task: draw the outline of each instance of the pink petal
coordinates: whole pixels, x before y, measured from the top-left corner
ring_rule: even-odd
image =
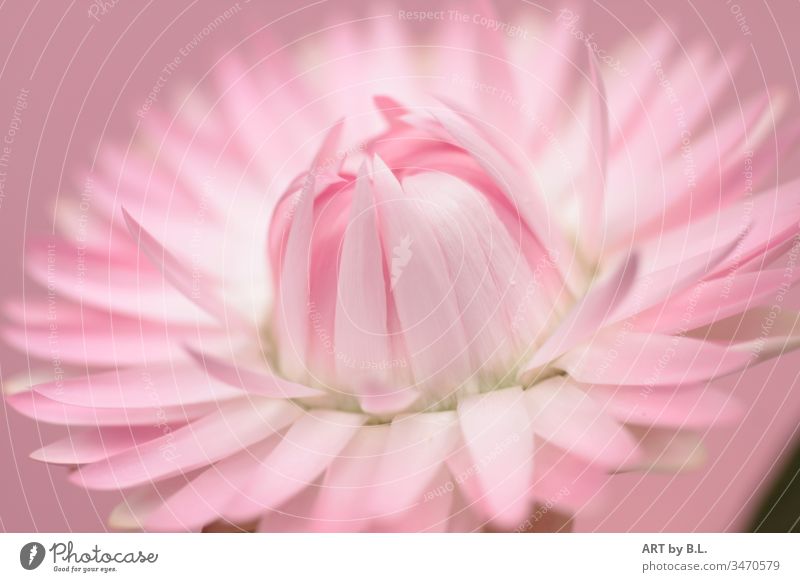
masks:
[[[37,460],[49,463],[72,465],[97,462],[163,435],[162,429],[155,427],[101,427],[101,428],[81,430],[71,430],[69,436],[49,444],[33,452],[30,456]]]
[[[96,489],[121,489],[169,477],[211,464],[268,437],[275,432],[281,430],[302,413],[295,405],[285,402],[253,399],[237,401],[220,406],[217,410],[175,431],[135,449],[112,457],[105,461],[84,466],[71,476],[72,481],[85,487]]]
[[[363,426],[353,437],[348,445],[327,469],[317,498],[314,512],[315,520],[313,527],[315,531],[338,532],[365,531],[375,516],[364,500],[380,493],[375,477],[376,469],[386,446],[390,429],[388,424]]]
[[[595,54],[587,47],[586,56],[589,62],[589,76],[591,80],[589,123],[587,145],[586,165],[581,174],[582,180],[579,186],[582,198],[582,204],[580,237],[582,249],[590,256],[599,256],[602,246],[602,218],[604,211],[604,204],[608,159],[609,137],[608,105],[603,80],[597,69]]]
[[[234,501],[225,514],[244,519],[258,514],[267,509],[277,509],[292,497],[318,478],[346,446],[366,420],[364,415],[327,410],[318,410],[301,415],[294,423],[278,445],[264,460],[263,464],[253,477],[245,495]]]
[[[115,367],[120,366],[149,364],[151,365],[184,359],[185,355],[181,354],[181,341],[216,341],[221,337],[223,330],[215,328],[201,328],[196,325],[183,325],[132,318],[121,315],[99,312],[86,307],[68,304],[57,304],[58,325],[55,334],[46,321],[39,323],[38,307],[34,307],[32,315],[37,321],[27,320],[27,326],[15,324],[2,327],[2,336],[6,341],[33,356],[51,361],[57,359],[67,363]]]
[[[294,213],[281,261],[273,267],[280,270],[278,301],[276,308],[276,322],[281,348],[280,356],[282,370],[291,377],[301,377],[305,372],[305,359],[309,329],[309,282],[311,243],[314,224],[313,216],[314,200],[318,190],[318,180],[324,180],[324,176],[317,176],[319,162],[334,154],[342,132],[342,123],[337,123],[327,133],[311,168],[312,173],[306,176],[302,189],[296,195]]]
[[[211,377],[230,386],[235,386],[251,394],[265,397],[290,399],[323,395],[322,391],[305,385],[288,381],[272,373],[268,370],[257,370],[238,366],[223,359],[206,354],[187,347],[187,351],[199,366]]]
[[[373,475],[374,493],[366,502],[370,508],[371,514],[385,518],[402,513],[415,507],[423,497],[426,489],[439,485],[433,481],[453,447],[458,437],[457,417],[453,411],[399,416],[393,420],[384,453],[376,462]]]
[[[314,507],[314,504],[319,492],[319,487],[312,484],[301,491],[280,507],[280,509],[267,512],[258,522],[257,531],[264,533],[302,533],[311,531],[315,525],[315,520],[310,513],[310,508]]]
[[[623,426],[611,418],[602,407],[570,380],[563,377],[556,377],[539,383],[524,391],[525,398],[532,425],[532,431],[549,442],[592,463],[614,468],[637,461],[636,442]]]
[[[26,265],[31,276],[42,285],[57,285],[60,295],[88,305],[129,315],[186,323],[208,324],[212,320],[193,303],[175,290],[149,262],[140,263],[108,248],[100,250],[78,248],[67,241],[57,241],[56,249],[52,250],[46,246],[46,241],[40,240],[30,245],[26,252]]]
[[[680,294],[707,277],[710,271],[733,252],[738,246],[740,236],[736,239],[727,241],[710,252],[704,252],[684,259],[674,264],[654,272],[641,273],[633,283],[630,291],[621,303],[614,316],[606,323],[611,324],[639,313],[663,301]]]
[[[521,253],[519,246],[496,215],[495,210],[475,188],[458,178],[436,172],[420,172],[403,178],[403,188],[423,200],[426,218],[434,229],[451,281],[451,293],[455,298],[460,313],[459,320],[464,330],[474,366],[479,366],[489,375],[499,370],[506,371],[517,364],[518,354],[525,351],[552,324],[554,296],[542,285],[537,277],[544,272],[541,260],[535,274]],[[519,285],[517,281],[535,282],[528,285]]]
[[[627,295],[636,275],[637,267],[636,257],[631,255],[603,282],[595,284],[564,319],[556,330],[541,347],[536,350],[533,356],[523,367],[518,377],[525,379],[536,373],[541,367],[567,351],[601,327],[603,321],[612,315],[616,307]]]
[[[361,392],[359,402],[363,411],[376,416],[393,415],[398,414],[406,410],[419,400],[422,394],[419,390],[409,387],[399,389],[377,381],[368,381],[363,383],[360,388]]]
[[[505,194],[512,207],[518,210],[539,241],[543,248],[552,249],[556,255],[564,259],[572,255],[566,242],[555,225],[548,222],[547,217],[551,216],[535,193],[531,184],[505,159],[465,120],[447,107],[443,106],[441,108],[431,109],[431,113],[459,145],[469,152],[472,156],[493,179],[497,185]]]
[[[738,371],[746,367],[751,355],[685,336],[674,336],[629,332],[624,335],[625,356],[617,362],[608,354],[621,351],[620,347],[614,345],[614,335],[608,331],[591,343],[574,349],[560,358],[556,365],[570,374],[576,381],[588,384],[597,383],[651,386],[693,384]]]
[[[639,449],[643,455],[639,465],[633,468],[640,470],[657,470],[671,473],[695,469],[703,465],[705,461],[706,455],[700,434],[689,431],[678,431],[667,428],[646,428],[632,427],[632,431],[639,439]]]
[[[190,420],[203,416],[216,408],[216,403],[206,403],[181,406],[146,408],[98,408],[75,406],[56,401],[31,390],[7,396],[6,401],[17,411],[40,422],[65,425],[88,426],[144,426],[162,423],[166,425],[175,424],[182,424]]]
[[[534,489],[534,497],[540,506],[561,508],[571,512],[586,511],[589,504],[600,505],[598,501],[603,497],[603,487],[609,477],[607,472],[587,463],[584,459],[543,442],[537,445],[535,456]]]
[[[465,443],[478,470],[476,478],[483,492],[486,515],[503,527],[515,527],[528,516],[530,509],[530,496],[533,475],[534,449],[531,421],[525,409],[525,401],[522,388],[514,387],[470,397],[461,402],[458,409],[460,425]]]
[[[166,280],[177,290],[220,322],[225,322],[238,327],[247,326],[242,317],[235,309],[225,304],[217,289],[216,278],[207,273],[202,273],[198,275],[191,270],[186,268],[180,261],[146,230],[123,208],[123,215],[133,238],[152,262],[156,266],[162,271]],[[201,284],[205,285],[201,290],[197,287]]]
[[[444,258],[439,247],[436,236],[424,215],[424,205],[411,193],[405,194],[393,174],[379,158],[375,158],[373,176],[376,192],[380,197],[379,211],[381,216],[390,213],[382,223],[382,240],[386,263],[397,266],[393,294],[405,344],[417,385],[428,387],[442,397],[449,395],[442,388],[469,375],[470,364],[466,338],[460,322],[459,312]]]
[[[621,422],[628,424],[681,428],[685,429],[702,428],[720,423],[731,422],[740,418],[743,411],[741,405],[731,396],[709,386],[661,387],[654,390],[638,386],[628,387],[602,386],[598,385],[586,388],[587,393],[594,399],[598,401],[609,414]]]
[[[631,320],[636,330],[644,332],[675,333],[689,326],[697,328],[742,312],[752,307],[757,306],[775,296],[776,290],[784,281],[783,271],[775,269],[752,272],[737,272],[723,278],[702,281],[683,291],[667,298],[661,303],[637,315]]]
[[[800,313],[772,305],[768,307],[756,307],[741,314],[732,316],[726,319],[718,320],[707,326],[693,330],[690,335],[695,338],[723,343],[730,343],[736,350],[748,352],[759,361],[773,358],[800,347]]]
[[[183,477],[146,485],[124,494],[123,501],[114,507],[107,521],[112,528],[120,530],[142,530],[148,515],[157,509],[166,497],[181,487],[186,482]]]
[[[366,166],[362,164],[356,183],[355,194],[351,208],[349,223],[345,232],[339,266],[334,338],[337,375],[343,384],[353,386],[357,394],[363,391],[360,385],[371,380],[387,378],[387,374],[381,372],[392,360],[388,339],[387,326],[386,285],[384,280],[382,251],[377,228],[377,215]]]
[[[212,404],[242,396],[241,392],[209,377],[192,365],[176,364],[126,369],[94,374],[90,376],[37,385],[32,388],[47,398],[70,405],[92,408],[147,409],[154,410],[163,407],[180,407],[198,404]]]
[[[414,505],[403,512],[390,515],[382,519],[372,528],[374,531],[394,533],[442,533],[448,530],[451,509],[455,501],[457,487],[453,483],[452,477],[445,467],[441,467],[438,474],[433,478],[432,483],[448,484],[435,491],[426,492],[425,496]]]
[[[230,504],[231,500],[244,492],[261,465],[263,458],[276,446],[280,438],[274,435],[241,452],[221,460],[213,464],[168,497],[164,499],[158,508],[148,515],[144,525],[149,530],[170,531],[186,529],[191,530],[198,530],[223,515],[225,507]]]

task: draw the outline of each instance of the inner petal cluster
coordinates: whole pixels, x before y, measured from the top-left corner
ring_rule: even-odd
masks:
[[[278,205],[271,225],[269,249],[277,298],[269,326],[276,338],[278,368],[285,377],[357,399],[363,406],[387,410],[451,408],[461,396],[516,384],[516,370],[556,321],[568,300],[555,252],[538,239],[516,204],[478,158],[430,116],[406,113],[390,118],[388,129],[362,146],[336,154],[338,129],[334,129],[309,170],[293,182]]]

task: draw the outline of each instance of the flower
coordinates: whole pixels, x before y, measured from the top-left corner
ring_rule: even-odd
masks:
[[[336,58],[322,70],[297,68],[301,54],[262,48],[266,63],[249,70],[235,58],[220,65],[220,104],[195,96],[172,119],[147,108],[140,147],[125,152],[106,145],[99,173],[89,175],[79,200],[59,201],[61,236],[32,244],[27,261],[47,296],[9,305],[5,340],[51,363],[55,378],[7,397],[14,408],[40,421],[69,426],[68,436],[33,453],[39,460],[76,466],[69,479],[87,488],[127,492],[110,521],[119,528],[196,531],[221,521],[241,528],[280,531],[531,529],[549,511],[572,513],[591,508],[612,471],[691,468],[702,459],[700,437],[707,426],[737,418],[736,401],[709,383],[797,345],[796,316],[782,301],[797,279],[799,184],[770,184],[770,159],[794,144],[797,125],[787,125],[770,144],[768,124],[780,115],[779,103],[757,99],[705,129],[703,103],[684,101],[693,65],[671,64],[670,45],[658,31],[647,37],[658,58],[601,71],[602,52],[572,13],[537,43],[494,17],[442,22],[436,45],[411,45],[401,38],[403,27],[380,19],[370,36],[334,35],[322,47]],[[704,60],[709,103],[726,89],[724,68]],[[534,51],[537,69],[520,65]],[[643,98],[646,116],[631,95]]]

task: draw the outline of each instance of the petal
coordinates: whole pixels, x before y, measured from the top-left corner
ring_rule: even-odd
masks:
[[[534,481],[534,497],[542,507],[561,507],[572,513],[585,512],[589,503],[599,505],[598,500],[603,497],[603,488],[609,477],[608,472],[589,464],[582,458],[544,442],[540,442],[536,447]]]
[[[746,230],[742,230],[740,235],[732,240],[727,240],[709,252],[702,252],[684,259],[676,263],[653,272],[641,273],[631,285],[631,290],[621,302],[618,309],[607,325],[617,322],[637,314],[674,296],[678,296],[704,280],[714,268],[733,253],[738,246]]]
[[[774,269],[751,272],[733,272],[724,278],[701,281],[691,287],[636,315],[630,320],[638,332],[678,333],[688,328],[698,328],[741,312],[763,303],[776,295],[779,288],[785,281],[783,271]]]
[[[587,145],[586,165],[581,173],[582,183],[579,187],[583,197],[582,201],[581,226],[579,233],[583,252],[594,258],[602,251],[602,221],[598,218],[603,217],[607,167],[608,163],[609,135],[608,104],[603,80],[598,70],[595,55],[587,45],[587,57],[589,64],[589,77],[591,81],[589,123]]]
[[[216,403],[206,403],[181,406],[170,406],[143,408],[97,408],[71,405],[53,400],[33,390],[7,395],[6,400],[17,412],[41,422],[65,425],[88,426],[144,426],[181,424],[209,413],[216,408]]]
[[[284,504],[277,510],[269,511],[259,520],[256,531],[264,533],[303,533],[311,531],[314,525],[314,519],[310,513],[310,508],[313,508],[320,488],[312,484],[301,491]]]
[[[542,366],[564,353],[601,327],[603,321],[610,317],[616,308],[627,295],[636,276],[637,264],[635,255],[631,255],[604,281],[593,286],[561,323],[557,329],[535,353],[531,359],[524,365],[518,377],[528,379],[540,370]]]
[[[497,185],[504,193],[512,207],[518,211],[537,238],[542,248],[551,250],[553,254],[563,260],[572,255],[569,246],[556,225],[547,219],[553,214],[547,211],[532,185],[512,164],[496,151],[494,147],[484,139],[472,125],[449,108],[444,106],[429,110],[434,117],[447,131],[459,146],[465,149],[493,179]]]
[[[445,263],[436,235],[425,216],[424,205],[419,196],[404,192],[389,168],[376,156],[374,163],[374,181],[376,195],[380,197],[381,232],[385,259],[393,274],[393,295],[403,338],[410,360],[410,367],[417,385],[428,387],[441,399],[450,395],[442,389],[469,376],[470,364],[466,338],[460,320],[459,310]]]
[[[457,417],[453,411],[398,416],[392,422],[385,450],[376,465],[373,478],[375,486],[372,497],[364,501],[369,504],[371,514],[385,518],[401,513],[416,506],[426,490],[432,483],[453,447],[458,437]]]
[[[421,398],[422,394],[419,390],[409,387],[397,389],[392,386],[376,381],[363,382],[360,388],[361,392],[359,400],[362,410],[372,415],[381,416],[398,414],[408,409]]]
[[[116,455],[104,461],[84,466],[70,476],[70,480],[87,488],[100,489],[121,489],[187,472],[213,463],[265,439],[286,426],[301,414],[300,410],[292,403],[253,399],[237,401],[220,406],[217,410],[189,424],[133,450]]]
[[[700,468],[705,463],[706,453],[700,434],[689,431],[678,431],[667,428],[646,428],[632,427],[631,431],[639,438],[639,449],[642,454],[641,462],[633,469],[644,470],[654,470],[672,473]]]
[[[747,366],[751,359],[749,354],[686,336],[674,336],[628,332],[619,336],[622,345],[615,344],[615,336],[609,332],[600,336],[593,342],[573,350],[561,357],[556,364],[577,381],[588,384],[596,383],[605,384],[639,385],[650,387],[662,385],[681,385],[698,383],[741,370]]]
[[[533,432],[549,442],[591,463],[614,468],[637,461],[636,443],[634,439],[621,424],[613,420],[600,405],[591,399],[589,395],[568,379],[561,377],[556,377],[537,384],[524,391],[527,408],[531,418]]]
[[[139,262],[136,257],[106,248],[97,250],[75,246],[66,240],[47,241],[42,240],[31,243],[26,251],[26,265],[31,277],[44,286],[55,285],[60,295],[81,303],[124,314],[187,324],[196,323],[206,325],[214,322],[211,318],[169,284],[158,270],[148,262]]]
[[[52,400],[70,405],[92,408],[147,409],[155,410],[162,407],[187,406],[198,404],[212,404],[243,396],[241,392],[207,376],[200,370],[185,364],[178,364],[126,369],[42,384],[32,387],[36,392]]]
[[[211,377],[230,386],[235,386],[251,394],[264,397],[290,399],[323,395],[322,391],[305,385],[289,381],[271,373],[267,370],[257,370],[238,366],[223,359],[206,354],[187,347],[187,351],[199,366]]]
[[[541,279],[545,266],[553,266],[540,260],[534,274],[521,250],[482,193],[467,183],[451,175],[434,172],[421,172],[403,178],[403,187],[423,200],[425,217],[435,232],[451,281],[451,292],[455,297],[473,364],[491,375],[514,367],[519,354],[530,347],[556,318],[553,307],[557,299]]]
[[[377,226],[377,216],[366,165],[362,165],[356,183],[355,194],[351,208],[349,223],[345,232],[339,266],[334,339],[337,375],[342,384],[352,385],[357,393],[362,392],[361,384],[372,380],[385,378],[386,374],[382,372],[392,360],[388,339],[387,324],[386,286],[383,271],[383,260]]]
[[[388,424],[363,426],[354,436],[348,445],[327,469],[317,498],[314,512],[315,520],[313,527],[314,531],[337,532],[365,531],[375,516],[364,500],[378,494],[375,473],[387,443],[390,429]]]
[[[317,479],[347,445],[367,419],[362,415],[328,410],[318,410],[301,415],[294,423],[278,445],[264,460],[262,465],[253,477],[245,495],[233,501],[225,514],[240,519],[257,515],[268,509],[276,509]]]
[[[302,188],[297,192],[292,221],[281,261],[274,267],[280,271],[278,302],[276,306],[276,326],[281,348],[280,356],[282,369],[287,376],[300,377],[306,372],[305,359],[307,347],[309,327],[309,286],[311,243],[314,226],[314,201],[320,187],[324,182],[326,176],[317,176],[320,161],[333,154],[341,136],[342,124],[337,122],[327,133],[309,173],[305,178]]]
[[[608,413],[622,423],[638,425],[696,429],[738,420],[743,412],[741,404],[731,396],[709,386],[661,387],[655,390],[640,386],[596,386],[586,388],[587,393],[595,400],[599,402]]]
[[[184,477],[180,477],[158,483],[146,485],[124,494],[123,501],[113,508],[108,520],[109,526],[115,529],[124,530],[142,530],[148,515],[160,506],[165,498],[183,485],[185,481]]]
[[[393,533],[441,533],[447,531],[449,523],[451,509],[455,501],[456,489],[451,476],[443,465],[432,480],[433,484],[442,484],[437,487],[426,492],[423,497],[413,506],[400,513],[394,514],[379,520],[376,526],[372,528],[376,531],[381,531]]]
[[[730,343],[736,350],[748,352],[760,361],[772,358],[794,349],[800,347],[800,313],[783,308],[778,303],[767,307],[757,307],[737,315],[716,321],[707,326],[693,330],[688,334],[695,338],[723,343]]]
[[[181,352],[181,343],[189,341],[206,341],[212,343],[223,337],[224,330],[216,327],[203,327],[132,318],[108,312],[99,312],[87,307],[56,302],[49,311],[49,317],[57,317],[57,321],[39,321],[39,315],[48,316],[48,307],[42,314],[38,305],[29,312],[27,304],[21,322],[3,326],[0,330],[5,341],[34,357],[84,366],[104,366],[111,367],[148,364],[152,365],[179,360],[186,357]]]
[[[135,447],[163,435],[162,429],[155,427],[103,427],[94,429],[78,430],[71,430],[69,436],[49,444],[32,453],[31,457],[37,460],[49,463],[72,465],[97,462],[124,451]]]
[[[153,264],[161,270],[165,278],[176,290],[219,321],[238,327],[248,327],[241,314],[231,306],[227,305],[217,289],[218,283],[216,278],[207,273],[199,273],[185,267],[178,258],[169,251],[154,237],[146,230],[123,208],[122,211],[127,225],[134,239]]]
[[[516,527],[528,516],[531,506],[530,498],[532,486],[534,455],[534,442],[530,419],[525,407],[522,388],[514,387],[470,397],[461,402],[458,409],[459,419],[464,441],[473,461],[478,469],[476,477],[482,491],[487,517],[502,527]]]
[[[279,442],[279,436],[272,436],[241,452],[216,462],[182,487],[164,499],[162,504],[146,517],[145,529],[161,531],[198,530],[224,515],[224,510],[237,495],[242,495],[261,465],[263,459]]]

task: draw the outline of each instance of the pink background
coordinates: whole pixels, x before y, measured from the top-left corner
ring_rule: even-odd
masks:
[[[161,69],[195,34],[234,2],[160,2],[106,1],[104,14],[99,1],[53,2],[18,0],[0,6],[0,129],[4,134],[20,89],[29,89],[29,103],[14,141],[0,213],[3,270],[0,279],[0,296],[4,299],[24,292],[20,255],[26,235],[51,229],[50,202],[57,191],[68,191],[74,170],[90,162],[99,144],[108,141],[127,142],[137,123],[136,111],[145,100]],[[723,382],[748,404],[748,414],[739,427],[714,430],[708,436],[709,462],[703,470],[683,475],[619,475],[610,479],[607,491],[610,503],[602,514],[578,520],[577,530],[704,531],[738,530],[747,526],[770,475],[792,448],[800,415],[800,390],[796,390],[800,352],[763,365]],[[721,60],[726,49],[737,45],[745,49],[745,64],[734,85],[741,94],[762,90],[765,85],[785,87],[795,116],[800,112],[800,92],[793,61],[800,61],[800,40],[795,29],[800,20],[800,3],[791,1],[769,2],[631,2],[622,0],[569,4],[582,7],[584,28],[607,46],[660,20],[671,27],[682,46],[697,39],[710,43]],[[65,469],[52,469],[28,459],[27,455],[57,432],[37,425],[0,405],[0,475],[0,531],[93,531],[106,529],[104,520],[118,495],[91,495],[65,482]],[[274,18],[301,7],[301,3],[240,1],[241,10],[195,49],[168,83],[195,82],[217,55],[233,46],[245,31],[259,28],[284,40],[298,38],[336,21],[370,12],[440,8],[429,2],[390,3],[321,1],[269,27]],[[5,380],[28,367],[26,358],[0,345],[2,376]],[[517,0],[497,3],[499,12],[511,20],[516,11],[543,12],[537,6]],[[734,14],[738,5],[752,35],[743,35]],[[94,4],[99,22],[87,15]]]

